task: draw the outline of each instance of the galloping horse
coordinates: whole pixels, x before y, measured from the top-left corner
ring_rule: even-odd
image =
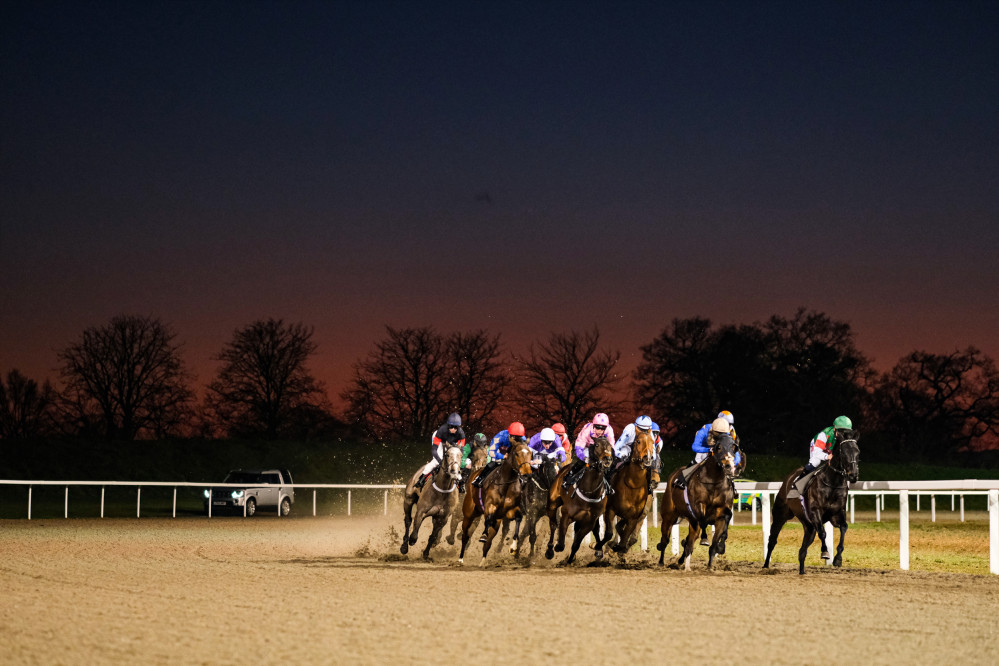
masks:
[[[501,463],[485,480],[481,488],[470,487],[463,501],[462,543],[458,562],[463,562],[472,524],[479,515],[484,515],[483,558],[480,565],[484,565],[493,539],[497,532],[498,520],[513,519],[517,522],[514,537],[518,539],[522,515],[520,498],[524,485],[532,474],[531,460],[533,454],[525,442],[518,442],[512,445]],[[473,480],[481,471],[471,475]]]
[[[781,530],[785,523],[793,517],[798,519],[804,527],[804,535],[798,555],[799,565],[799,574],[804,574],[804,564],[808,549],[817,533],[822,545],[822,559],[830,559],[826,544],[824,523],[828,521],[840,529],[840,538],[832,564],[837,567],[841,566],[845,535],[848,528],[846,513],[849,485],[859,479],[859,450],[856,431],[845,431],[846,439],[839,442],[829,463],[820,467],[800,498],[788,500],[787,493],[803,469],[799,467],[785,479],[775,500],[772,511],[772,522],[764,568],[769,568],[771,557]]]
[[[615,527],[614,518],[619,518],[616,527],[617,542],[613,547],[614,552],[624,555],[638,539],[634,535],[639,523],[646,515],[647,500],[650,495],[648,473],[656,467],[653,438],[649,431],[638,430],[628,461],[614,473],[612,483],[615,493],[609,498],[604,515],[605,530],[603,539],[597,544],[597,551],[614,535]]]
[[[430,549],[438,542],[440,533],[457,503],[457,484],[461,477],[461,466],[462,452],[460,448],[452,446],[445,453],[444,459],[433,474],[429,488],[418,489],[414,486],[422,474],[422,469],[417,471],[407,485],[404,498],[404,531],[403,540],[400,550],[402,554],[407,554],[409,547],[417,542],[419,529],[426,517],[433,517],[433,529],[423,553],[423,559],[428,560]],[[416,504],[416,514],[411,519],[412,507]],[[412,522],[412,534],[409,533]]]
[[[550,489],[554,483],[560,469],[558,461],[552,458],[545,458],[524,488],[521,498],[524,521],[522,525],[526,532],[530,543],[530,552],[527,559],[533,559],[537,537],[537,521],[546,514]],[[516,558],[520,558],[520,549],[523,539],[515,539],[511,544],[511,552],[515,553]]]
[[[462,474],[466,482],[466,487],[471,475],[485,467],[488,461],[488,451],[486,446],[477,446],[473,445],[469,456],[470,466],[462,470]],[[450,532],[446,538],[448,545],[453,545],[455,541],[455,536],[458,526],[462,519],[463,515],[462,507],[463,505],[464,494],[460,494],[461,501],[456,502],[452,515],[450,523]]]
[[[732,508],[735,493],[733,483],[735,475],[735,444],[731,436],[717,433],[709,456],[700,467],[687,481],[687,488],[678,488],[674,482],[684,468],[677,468],[670,476],[660,509],[662,537],[657,547],[660,551],[659,565],[663,566],[666,546],[672,526],[680,519],[686,519],[689,527],[683,550],[677,564],[684,565],[686,570],[690,570],[690,557],[699,533],[710,524],[714,524],[714,534],[709,549],[708,569],[712,567],[715,555],[725,553],[728,523],[732,516]]]
[[[594,439],[589,455],[589,462],[573,493],[567,493],[564,487],[564,479],[570,467],[561,470],[549,493],[547,512],[550,529],[549,543],[545,555],[546,559],[553,559],[555,551],[562,552],[565,547],[565,537],[569,524],[573,523],[574,534],[572,548],[564,564],[571,564],[585,535],[592,531],[597,543],[595,554],[596,559],[601,559],[603,555],[600,538],[598,520],[605,510],[607,503],[607,494],[604,478],[605,473],[613,462],[613,448],[605,436]],[[558,543],[553,547],[557,511],[561,505],[562,511],[558,529]]]

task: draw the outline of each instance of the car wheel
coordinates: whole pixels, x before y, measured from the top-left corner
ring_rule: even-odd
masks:
[[[291,506],[290,498],[286,497],[282,499],[280,507],[282,516],[286,516],[290,514]]]
[[[253,516],[256,511],[256,500],[253,498],[247,498],[245,505],[245,510],[246,516]]]

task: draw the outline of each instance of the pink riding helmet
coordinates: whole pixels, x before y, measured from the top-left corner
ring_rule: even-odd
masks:
[[[592,424],[595,425],[609,426],[609,420],[608,416],[604,413],[597,413],[592,420]]]

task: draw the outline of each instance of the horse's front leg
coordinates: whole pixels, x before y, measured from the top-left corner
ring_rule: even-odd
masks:
[[[595,529],[596,522],[594,519],[593,523],[584,525],[583,521],[577,521],[573,526],[574,531],[572,547],[569,556],[565,562],[567,566],[574,562],[575,556],[585,536]]]
[[[557,507],[553,509],[550,505],[547,512],[547,516],[549,524],[549,539],[545,554],[546,559],[551,560],[554,556],[554,549],[553,544],[557,530],[556,523]]]
[[[670,513],[660,516],[661,520],[660,522],[661,534],[660,540],[656,547],[660,551],[658,566],[664,566],[665,551],[670,541],[672,528],[678,517]]]
[[[728,516],[724,513],[719,519],[715,521],[713,537],[709,550],[708,570],[712,569],[714,559],[716,555],[725,553],[725,543],[727,536]]]
[[[441,515],[436,515],[432,517],[432,531],[423,554],[423,558],[426,562],[430,560],[430,556],[429,556],[431,548],[437,544],[439,540],[440,534],[449,516],[448,512]]]
[[[688,534],[684,542],[684,548],[677,565],[683,565],[686,571],[691,571],[690,558],[694,548],[694,545],[698,538],[701,528],[697,520],[688,519]]]
[[[804,575],[805,560],[807,553],[809,547],[813,541],[816,535],[816,528],[810,523],[805,525],[804,526],[804,532],[802,544],[799,550],[799,574]]]
[[[838,567],[842,567],[842,554],[844,549],[845,537],[848,527],[845,511],[838,516],[838,525],[840,532],[840,536],[835,556],[833,560],[833,566]]]
[[[763,568],[769,568],[772,554],[777,542],[779,534],[782,528],[791,517],[791,512],[785,503],[778,498],[773,505],[772,513],[770,534],[768,541],[767,552]]]
[[[461,511],[462,503],[460,500],[454,509],[451,513],[450,527],[450,531],[446,538],[449,545],[453,545],[455,541],[456,530],[461,518]]]

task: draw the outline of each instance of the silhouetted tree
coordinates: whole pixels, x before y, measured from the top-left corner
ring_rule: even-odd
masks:
[[[387,327],[387,338],[376,343],[376,348],[363,360],[354,365],[354,377],[349,388],[341,394],[348,406],[347,419],[372,437],[418,441],[429,437],[451,411],[457,411],[466,422],[488,423],[502,396],[508,382],[499,362],[499,336],[490,337],[481,331],[443,336],[430,327],[399,329]]]
[[[601,348],[599,330],[595,328],[587,332],[552,333],[545,342],[532,343],[526,356],[514,358],[516,372],[515,395],[519,412],[526,418],[542,423],[562,422],[574,434],[597,412],[606,412],[619,422],[622,417],[624,404],[616,395],[622,378],[617,374],[620,351]]]
[[[849,325],[831,320],[828,316],[799,309],[793,318],[771,317],[768,322],[716,328],[705,318],[676,319],[649,345],[642,347],[643,361],[634,374],[636,401],[658,421],[666,438],[675,446],[688,447],[696,430],[723,409],[733,411],[741,440],[751,449],[800,454],[804,442],[839,413],[853,414],[857,420],[871,373],[868,361],[856,350]]]
[[[187,384],[190,378],[179,355],[180,346],[174,344],[175,335],[166,324],[155,318],[134,316],[117,316],[107,326],[87,328],[78,341],[59,352],[58,357],[62,364],[60,372],[66,384],[62,406],[71,428],[78,432],[89,432],[93,427],[109,439],[133,439],[142,434],[160,437],[176,432],[185,424],[193,399]]]
[[[311,375],[305,364],[318,348],[312,340],[314,329],[301,323],[285,324],[283,320],[270,318],[256,321],[234,332],[232,339],[214,359],[222,363],[215,380],[208,385],[205,401],[206,408],[229,435],[255,437],[302,436],[302,427],[308,422],[322,421],[322,415],[329,415],[329,403],[323,385]]]
[[[994,444],[999,433],[999,373],[993,360],[974,347],[942,355],[916,351],[901,359],[892,370],[884,374],[877,383],[872,402],[871,416],[881,435],[877,440],[885,451],[905,460],[949,460],[954,453]]]
[[[0,439],[25,439],[41,436],[51,431],[53,427],[53,409],[57,395],[47,380],[40,389],[37,382],[24,376],[15,368],[7,373],[6,382],[0,376]]]

